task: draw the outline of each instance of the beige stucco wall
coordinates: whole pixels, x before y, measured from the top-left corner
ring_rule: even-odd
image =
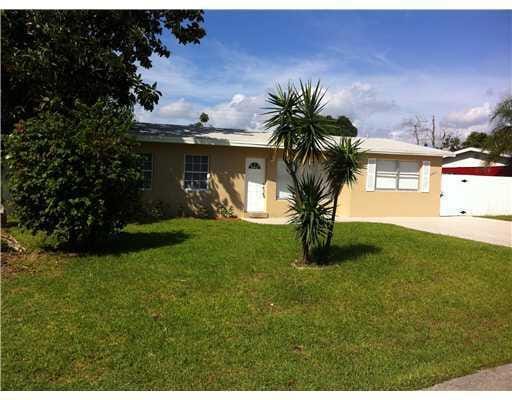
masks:
[[[421,161],[425,160],[430,161],[430,188],[429,192],[414,191],[382,191],[376,190],[372,192],[366,191],[366,162],[358,180],[348,193],[344,193],[349,196],[348,204],[341,215],[354,216],[439,216],[442,166],[442,159],[438,157],[398,156],[372,154],[370,158],[384,159],[420,161],[420,179],[419,188],[422,184]]]
[[[182,215],[189,215],[197,213],[207,213],[214,215],[221,204],[227,207],[232,206],[236,215],[243,216],[245,202],[245,164],[248,157],[265,158],[266,182],[265,188],[266,210],[270,217],[283,217],[287,210],[287,201],[276,199],[276,189],[277,161],[281,155],[269,149],[181,144],[151,143],[141,143],[139,152],[149,152],[153,154],[153,170],[152,189],[144,192],[142,197],[146,200],[160,201],[167,205],[171,214]],[[375,157],[406,160],[431,160],[430,193],[412,192],[378,192],[365,192],[366,170],[363,170],[357,182],[351,189],[345,188],[340,197],[338,215],[353,216],[439,216],[439,203],[441,168],[441,158],[417,158],[404,156],[392,157],[384,155]],[[209,155],[210,190],[203,192],[187,192],[182,189],[182,182],[184,170],[184,154]]]
[[[242,216],[244,212],[245,198],[245,169],[246,157],[265,158],[266,183],[265,188],[266,209],[270,216],[282,216],[286,211],[288,203],[284,200],[276,200],[276,161],[275,152],[269,149],[181,144],[151,143],[141,143],[139,151],[153,154],[153,168],[152,189],[142,193],[145,200],[160,201],[167,205],[172,214],[187,215],[206,212],[214,215],[222,204],[226,207],[232,206],[236,215]],[[184,160],[185,154],[209,156],[210,190],[202,192],[186,192],[183,188]]]

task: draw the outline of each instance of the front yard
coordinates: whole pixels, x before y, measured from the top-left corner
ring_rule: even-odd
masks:
[[[239,221],[216,221],[178,219],[143,225],[132,225],[104,253],[79,256],[37,252],[11,259],[2,272],[2,390],[82,389],[161,389],[417,389],[482,368],[512,361],[512,249],[416,231],[390,225],[363,223],[338,223],[335,234],[336,264],[322,269],[297,269],[291,266],[299,251],[291,227],[257,225]],[[21,240],[37,248],[38,240],[12,230]]]

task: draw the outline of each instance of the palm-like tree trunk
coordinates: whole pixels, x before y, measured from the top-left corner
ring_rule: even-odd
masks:
[[[340,188],[334,192],[332,200],[333,204],[332,206],[331,221],[325,244],[325,247],[326,251],[329,251],[331,244],[334,230],[334,226],[336,215],[338,203],[338,198],[341,191],[341,188]]]
[[[307,246],[303,246],[303,259],[302,261],[304,265],[310,264],[311,262],[311,257],[309,248]]]
[[[291,177],[293,182],[294,187],[297,193],[300,193],[299,189],[299,185],[297,175],[297,166],[295,162],[293,161],[289,161],[285,160],[285,165],[286,163],[287,170]]]

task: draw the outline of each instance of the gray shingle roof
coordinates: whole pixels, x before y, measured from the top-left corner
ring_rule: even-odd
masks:
[[[138,140],[144,142],[179,143],[194,144],[217,145],[244,147],[270,147],[268,143],[271,134],[267,132],[252,132],[243,130],[206,127],[200,127],[180,125],[163,124],[135,123],[134,132]],[[361,148],[370,153],[408,155],[417,155],[439,157],[454,156],[451,152],[415,145],[410,143],[383,138],[358,138],[362,141]],[[334,141],[340,138],[332,136]]]

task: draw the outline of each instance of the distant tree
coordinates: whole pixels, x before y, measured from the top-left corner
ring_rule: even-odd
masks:
[[[480,132],[474,131],[470,133],[462,144],[462,148],[473,147],[480,148],[480,149],[484,148],[489,137],[485,132]]]
[[[202,112],[199,118],[199,121],[203,124],[204,124],[208,123],[209,119],[209,117],[207,113]]]
[[[328,121],[330,126],[327,128],[330,135],[337,136],[356,137],[358,133],[357,127],[352,124],[351,120],[347,117],[342,115],[335,118],[329,115],[325,116],[326,117],[321,116]]]
[[[428,146],[434,148],[441,149],[456,148],[460,146],[460,139],[456,131],[452,129],[447,129],[439,125],[436,121],[435,115],[432,115],[430,122],[422,116],[417,115],[413,118],[406,119],[402,122],[402,126],[406,131],[409,137],[418,145]]]
[[[406,132],[409,137],[418,145],[420,145],[425,142],[427,129],[425,125],[426,121],[422,116],[417,115],[413,118],[409,118],[403,121],[401,125]]]
[[[454,136],[450,134],[445,134],[441,147],[443,149],[445,149],[451,151],[455,151],[459,150],[463,147],[461,143],[461,139],[457,136]]]
[[[91,106],[100,99],[108,98],[120,105],[133,107],[137,103],[147,110],[152,110],[161,95],[155,83],[144,82],[138,71],[139,67],[147,69],[152,67],[152,54],[168,58],[172,53],[161,38],[165,30],[170,31],[180,44],[199,43],[205,32],[202,26],[203,12],[199,10],[10,10],[1,12],[1,45],[2,49],[1,70],[1,125],[3,134],[11,132],[16,122],[28,119],[45,110],[73,109],[76,100],[83,104]]]
[[[494,110],[491,116],[491,122],[494,126],[489,139],[486,144],[485,149],[489,151],[488,158],[488,162],[498,161],[502,154],[512,154],[512,96],[509,96],[499,103]]]
[[[196,122],[189,125],[189,126],[197,128],[201,128],[204,127],[209,120],[209,118],[208,114],[204,113],[201,113],[199,117],[199,121]]]

